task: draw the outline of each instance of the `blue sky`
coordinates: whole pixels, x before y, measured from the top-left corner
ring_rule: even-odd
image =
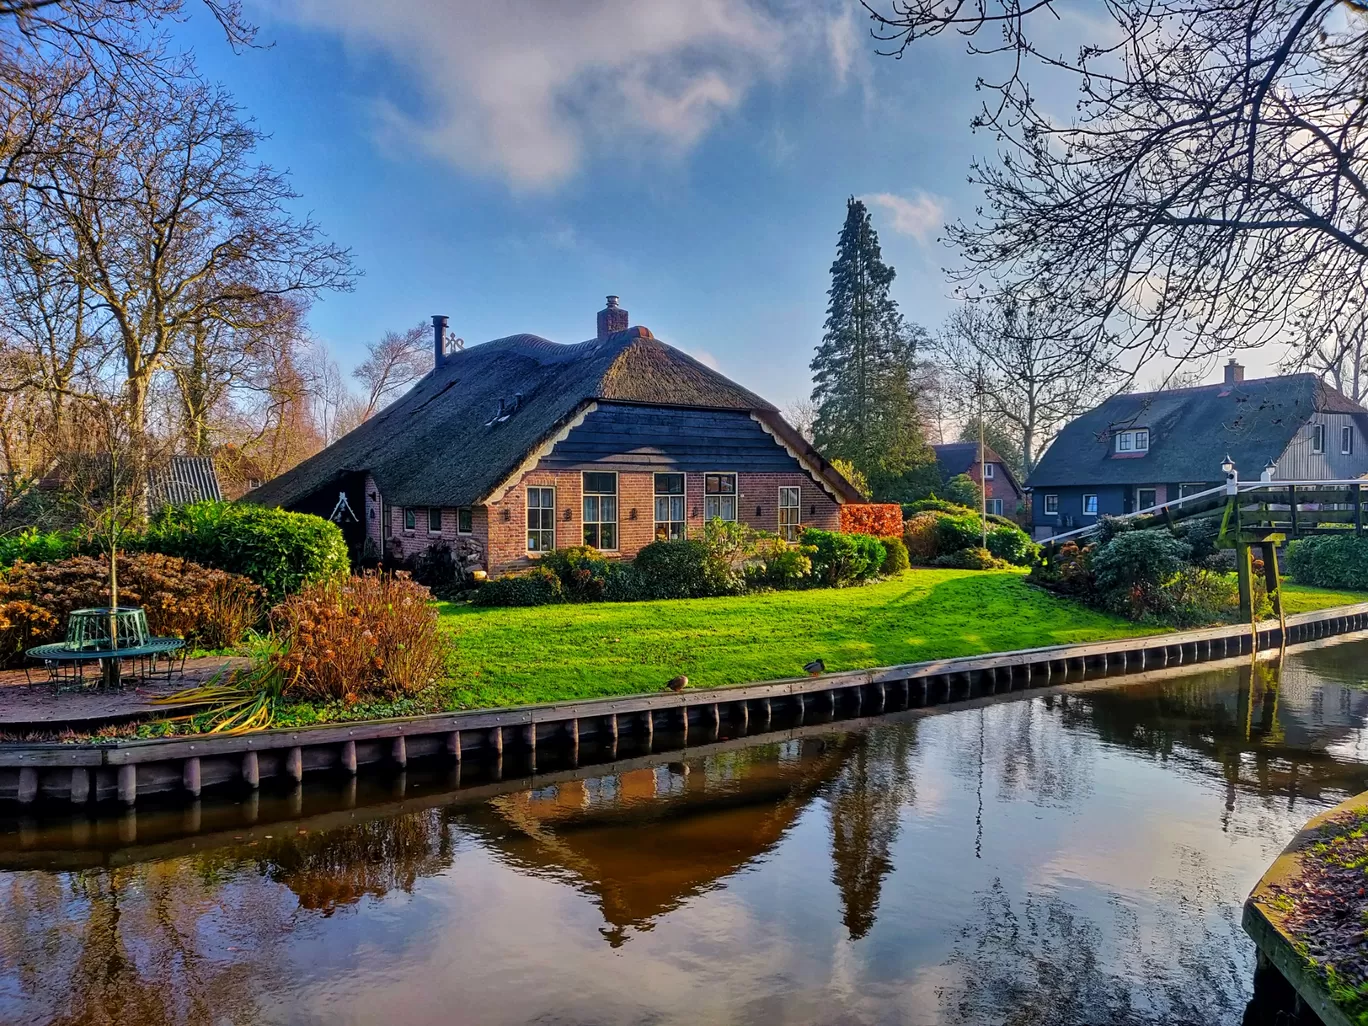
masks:
[[[637,322],[782,405],[809,392],[808,360],[821,333],[829,269],[848,194],[868,198],[887,258],[899,272],[893,291],[908,317],[933,329],[949,308],[951,287],[941,269],[955,258],[937,239],[944,219],[971,214],[978,198],[965,180],[971,156],[991,151],[992,140],[969,131],[979,65],[964,56],[959,39],[919,44],[902,61],[876,55],[867,20],[852,0],[576,0],[402,0],[282,0],[249,8],[270,47],[233,56],[198,14],[182,32],[207,75],[227,85],[270,136],[264,158],[290,171],[302,202],[335,241],[352,248],[363,275],[353,293],[326,298],[313,309],[311,326],[349,369],[367,341],[440,312],[469,344],[525,330],[565,343],[590,337],[605,293],[616,293]]]

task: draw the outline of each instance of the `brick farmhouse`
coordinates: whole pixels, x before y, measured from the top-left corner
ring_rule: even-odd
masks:
[[[987,513],[1015,517],[1024,511],[1024,490],[1011,470],[993,448],[985,444],[981,458],[978,442],[960,442],[933,445],[937,466],[943,482],[962,474],[967,475],[977,484],[984,487]]]
[[[447,353],[445,317],[434,317],[434,369],[400,399],[315,456],[252,492],[245,500],[333,517],[339,522],[354,552],[392,560],[409,558],[437,543],[448,543],[467,567],[496,575],[528,565],[546,550],[584,544],[629,558],[653,540],[696,537],[708,519],[734,520],[794,539],[804,526],[838,530],[841,503],[861,501],[859,494],[768,402],[655,337],[646,327],[628,327],[627,312],[610,296],[593,340],[562,345],[524,333]]]

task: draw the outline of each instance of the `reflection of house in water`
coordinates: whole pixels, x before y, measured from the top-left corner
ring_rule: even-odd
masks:
[[[603,933],[615,947],[623,942],[629,927],[641,928],[695,895],[709,890],[774,847],[819,790],[837,775],[856,739],[845,736],[827,740],[811,738],[730,751],[671,765],[637,769],[498,798],[469,813],[468,825],[479,832],[492,849],[520,870],[571,880],[596,898],[608,927]]]

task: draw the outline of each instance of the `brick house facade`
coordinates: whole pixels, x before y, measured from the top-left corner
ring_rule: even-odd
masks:
[[[446,354],[444,319],[435,319],[435,370],[398,401],[325,450],[251,495],[250,500],[312,511],[334,508],[341,491],[360,520],[341,524],[355,554],[394,561],[410,559],[435,544],[448,544],[464,566],[493,576],[530,565],[545,550],[589,543],[608,554],[629,558],[660,536],[697,538],[712,515],[794,537],[803,527],[839,528],[841,504],[861,499],[840,474],[764,400],[639,328],[626,328],[626,314],[611,298],[595,340],[564,346],[525,334]]]
[[[1011,470],[990,446],[984,446],[983,461],[979,460],[979,444],[972,442],[933,445],[941,478],[946,481],[961,474],[966,474],[977,484],[984,487],[984,495],[988,505],[988,512],[1010,517],[1026,517],[1026,497],[1024,489]],[[983,471],[986,467],[987,473],[986,484]]]

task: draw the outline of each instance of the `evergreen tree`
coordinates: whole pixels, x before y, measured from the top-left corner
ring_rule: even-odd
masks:
[[[898,500],[918,483],[935,461],[928,446],[917,401],[918,343],[926,337],[923,330],[906,322],[888,292],[896,272],[882,260],[878,239],[865,204],[851,196],[831,273],[832,277],[824,334],[812,361],[815,444],[830,458],[847,460],[867,478],[876,498]]]

